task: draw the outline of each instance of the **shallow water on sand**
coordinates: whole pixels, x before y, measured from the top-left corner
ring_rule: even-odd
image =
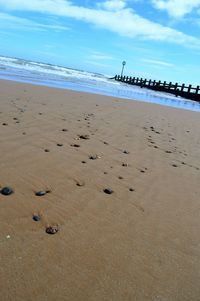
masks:
[[[110,79],[103,75],[79,70],[76,70],[64,67],[42,63],[23,60],[21,59],[4,57],[0,56],[0,79],[15,80],[13,81],[23,82],[59,88],[92,93],[128,99],[153,103],[178,108],[200,112],[200,103],[171,95],[166,93],[158,92],[146,89],[135,86],[131,86],[124,83],[117,82],[114,80]]]

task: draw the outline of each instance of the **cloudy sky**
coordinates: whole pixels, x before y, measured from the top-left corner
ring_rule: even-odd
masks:
[[[168,80],[196,84],[200,84],[200,0],[90,0],[0,0],[0,55],[12,56],[50,63],[112,75],[120,73],[122,60],[126,60],[125,74],[155,79]]]

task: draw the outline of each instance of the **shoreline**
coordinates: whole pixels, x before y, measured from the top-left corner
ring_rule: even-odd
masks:
[[[168,107],[160,105],[100,95],[53,88],[10,81],[0,80],[0,134],[1,140],[0,159],[0,168],[1,172],[0,187],[10,186],[14,191],[13,195],[5,196],[0,193],[0,255],[1,259],[0,280],[0,287],[3,300],[33,300],[108,301],[135,300],[140,301],[159,300],[196,301],[200,294],[199,283],[200,255],[199,251],[200,239],[199,199],[200,159],[200,122],[198,112]],[[46,234],[46,228],[58,225],[59,231],[54,235]],[[50,191],[43,196],[35,196],[37,191]],[[104,189],[111,189],[113,193],[105,193]],[[32,220],[35,215],[40,217],[39,221]]]
[[[10,73],[6,78],[2,74],[0,80],[10,81],[22,83],[26,84],[30,84],[43,87],[48,87],[58,89],[70,90],[79,92],[112,97],[116,97],[122,99],[126,99],[130,101],[135,101],[136,98],[140,102],[150,103],[157,104],[164,106],[193,111],[200,112],[200,104],[195,101],[178,97],[177,98],[171,94],[163,93],[165,92],[154,91],[144,88],[141,90],[136,86],[132,86],[132,89],[128,83],[125,90],[124,86],[122,90],[122,88],[116,87],[116,89],[103,85],[97,87],[91,83],[84,82],[76,83],[67,79],[64,81],[58,78],[57,80],[49,79],[48,81],[35,78],[30,79],[26,74],[26,78],[21,79],[19,75],[12,76]],[[137,88],[135,91],[133,87]]]

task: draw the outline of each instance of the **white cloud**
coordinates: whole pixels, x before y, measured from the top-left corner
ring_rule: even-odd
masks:
[[[169,63],[164,61],[149,59],[143,59],[140,61],[142,61],[146,63],[155,65],[165,67],[172,67],[175,66],[171,63]]]
[[[116,1],[112,0],[108,1],[104,1],[104,7],[94,9],[81,6],[73,5],[71,1],[63,0],[36,0],[32,1],[24,0],[0,0],[0,7],[5,9],[26,11],[37,12],[50,15],[66,17],[69,17],[86,22],[118,34],[124,36],[132,38],[139,37],[142,39],[147,39],[157,41],[162,41],[185,45],[191,47],[196,47],[200,48],[200,39],[187,35],[181,32],[144,18],[135,13],[132,9],[124,7],[122,4],[127,2],[125,1],[119,0],[120,5],[115,7],[115,10],[110,10],[109,3],[116,6]],[[107,4],[107,10],[106,7],[106,2]]]
[[[36,22],[33,21],[28,19],[14,16],[11,15],[6,13],[0,13],[0,28],[7,28],[5,29],[12,28],[18,28],[26,30],[34,30],[39,31],[54,30],[59,31],[64,30],[68,30],[68,28],[63,26],[58,25],[44,24]]]
[[[100,4],[100,7],[105,8],[107,10],[114,11],[119,10],[125,8],[126,4],[126,1],[124,0],[110,0],[106,1]]]
[[[108,55],[100,52],[94,51],[93,50],[90,54],[90,58],[92,59],[99,60],[111,60],[114,58],[110,55]]]
[[[176,18],[180,18],[192,12],[194,8],[195,9],[198,9],[196,8],[200,7],[200,0],[151,0],[151,1],[155,8],[162,10],[166,10],[169,15]]]

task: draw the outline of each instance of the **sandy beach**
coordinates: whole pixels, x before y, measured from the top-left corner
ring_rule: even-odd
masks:
[[[103,96],[12,82],[0,80],[0,188],[11,187],[15,192],[9,195],[0,194],[0,288],[2,301],[61,301],[135,301],[200,301],[200,165],[200,117],[199,113],[151,104]],[[47,227],[55,227],[59,231],[53,235],[46,233]],[[34,194],[39,191],[48,192],[41,197]],[[34,221],[33,216],[37,216],[40,220]]]

